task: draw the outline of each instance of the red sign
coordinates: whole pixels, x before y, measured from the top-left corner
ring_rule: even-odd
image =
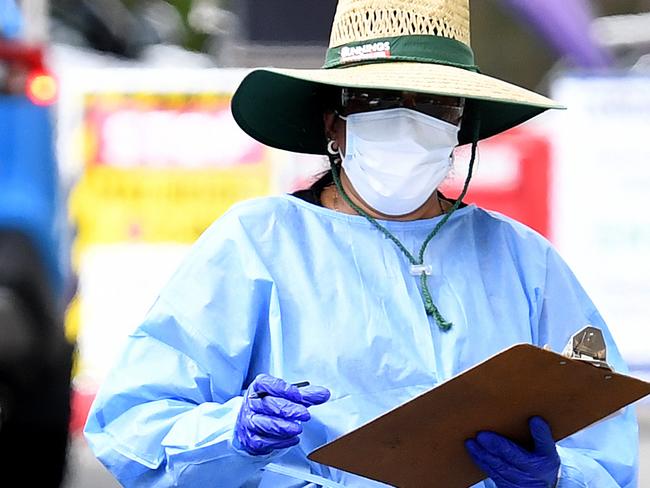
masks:
[[[230,97],[226,95],[212,94],[185,95],[181,94],[115,94],[107,93],[88,95],[85,116],[87,159],[92,165],[105,165],[123,168],[135,168],[140,167],[193,169],[224,167],[249,163],[257,163],[262,159],[263,147],[239,129],[233,119],[230,109]]]
[[[527,128],[518,128],[481,142],[469,191],[465,201],[490,210],[495,210],[527,225],[548,238],[551,226],[550,203],[551,152],[550,143],[546,137]],[[464,168],[457,168],[458,176],[444,186],[443,191],[455,196],[460,193],[467,170],[467,162]],[[459,159],[469,161],[469,148],[462,148]]]

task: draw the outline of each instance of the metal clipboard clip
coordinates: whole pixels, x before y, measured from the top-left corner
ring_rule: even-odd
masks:
[[[614,372],[613,368],[607,363],[607,358],[606,343],[602,331],[595,327],[588,325],[576,333],[571,337],[564,350],[562,355],[570,359],[581,361],[585,362],[599,368],[605,369]]]

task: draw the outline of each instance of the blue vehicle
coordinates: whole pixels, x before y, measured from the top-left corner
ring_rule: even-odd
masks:
[[[68,435],[72,346],[65,339],[63,327],[64,297],[59,232],[61,217],[57,194],[57,169],[53,152],[52,129],[48,104],[54,100],[56,89],[55,80],[44,70],[42,48],[25,44],[15,38],[22,22],[13,2],[0,1],[0,28],[5,35],[0,38],[0,461],[16,473],[24,486],[59,486],[63,478]]]

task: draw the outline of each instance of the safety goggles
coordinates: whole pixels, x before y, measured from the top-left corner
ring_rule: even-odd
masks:
[[[340,115],[345,116],[357,113],[398,108],[408,108],[455,125],[460,125],[463,113],[465,99],[457,97],[432,95],[386,90],[371,90],[365,89],[343,88],[341,92],[341,98],[337,110]]]

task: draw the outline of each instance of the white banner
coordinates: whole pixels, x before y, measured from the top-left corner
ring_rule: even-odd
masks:
[[[561,253],[575,272],[609,325],[625,358],[633,369],[650,369],[650,321],[648,317],[648,305],[650,301],[650,77],[634,75],[622,76],[576,76],[558,79],[553,86],[553,97],[568,107],[568,111],[554,115],[552,125],[556,144],[554,174],[554,220],[553,237]]]

